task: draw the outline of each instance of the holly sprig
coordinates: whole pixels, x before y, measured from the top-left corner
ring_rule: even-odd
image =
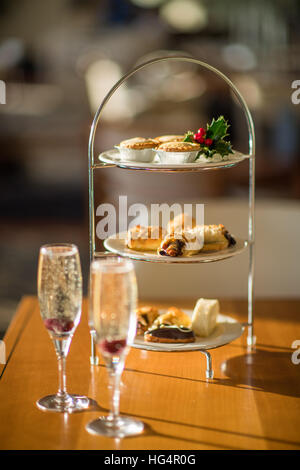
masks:
[[[200,144],[201,148],[199,152],[198,157],[203,154],[208,158],[212,158],[214,154],[218,153],[223,157],[229,154],[233,153],[232,147],[230,141],[226,138],[229,136],[228,131],[229,125],[227,120],[223,116],[219,116],[216,120],[213,118],[210,124],[207,124],[206,129],[200,127],[197,132],[189,131],[185,134],[184,141],[187,142],[195,142]]]

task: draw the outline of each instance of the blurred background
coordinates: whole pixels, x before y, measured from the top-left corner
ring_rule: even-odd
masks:
[[[256,162],[256,235],[257,239],[256,290],[258,297],[295,297],[299,295],[300,157],[299,131],[300,104],[292,104],[293,81],[300,80],[300,3],[296,0],[97,0],[53,0],[49,2],[34,0],[0,0],[0,79],[6,88],[6,101],[0,104],[0,260],[0,330],[3,334],[22,295],[36,293],[37,256],[40,245],[51,242],[73,242],[79,246],[85,281],[88,273],[88,137],[94,113],[110,88],[131,68],[151,58],[179,54],[192,56],[218,68],[232,80],[245,98],[254,119],[257,143]],[[96,155],[118,144],[122,139],[136,136],[153,137],[166,133],[182,133],[204,127],[211,118],[223,114],[230,122],[230,137],[235,148],[247,152],[248,138],[244,115],[225,84],[214,75],[189,64],[168,63],[156,65],[137,74],[118,90],[103,112],[96,138]],[[157,176],[117,169],[98,170],[95,181],[95,204],[117,201],[119,195],[127,194],[130,202],[205,202],[206,223],[224,223],[232,233],[247,237],[248,162],[244,162],[233,169],[202,174]],[[230,260],[206,266],[168,267],[137,263],[141,299],[175,297],[226,296],[243,297],[247,295],[247,253]]]

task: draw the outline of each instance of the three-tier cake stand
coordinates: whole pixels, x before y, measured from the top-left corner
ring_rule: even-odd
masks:
[[[95,114],[90,132],[88,149],[89,171],[89,239],[90,261],[95,258],[104,257],[117,253],[122,256],[147,261],[158,261],[164,263],[173,263],[188,262],[195,263],[217,261],[231,257],[247,249],[249,257],[248,274],[248,320],[240,326],[247,329],[247,344],[250,348],[255,344],[254,327],[253,295],[254,279],[254,215],[255,193],[255,135],[253,121],[247,105],[242,95],[230,79],[219,70],[204,62],[188,56],[169,56],[156,58],[143,63],[135,67],[125,75],[112,87],[103,100]],[[226,160],[218,163],[190,164],[181,166],[175,165],[140,165],[135,162],[127,163],[102,159],[95,160],[94,153],[94,144],[96,131],[101,115],[105,106],[119,87],[135,74],[140,71],[160,62],[177,61],[195,64],[215,74],[228,85],[243,110],[247,122],[249,154],[245,156],[249,161],[249,186],[248,209],[248,239],[240,242],[236,248],[219,253],[209,254],[183,260],[179,258],[161,257],[141,256],[129,250],[120,251],[111,249],[111,245],[104,245],[108,251],[96,251],[95,234],[94,174],[96,170],[114,167],[124,168],[134,171],[156,171],[169,173],[192,172],[215,170],[226,168],[236,165],[239,161]],[[213,378],[212,359],[208,347],[198,349],[206,358],[206,378]],[[95,349],[95,332],[91,329],[91,365],[99,364]],[[211,349],[219,346],[214,344]]]

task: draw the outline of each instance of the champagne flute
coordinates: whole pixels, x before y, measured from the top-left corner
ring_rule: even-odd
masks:
[[[121,437],[136,435],[143,432],[144,426],[142,422],[132,418],[120,416],[119,412],[120,392],[120,381],[129,347],[133,340],[136,332],[136,316],[135,312],[137,300],[137,286],[133,263],[128,260],[115,257],[110,257],[103,260],[94,260],[91,265],[90,276],[90,314],[96,334],[96,344],[104,360],[109,375],[110,411],[108,417],[101,417],[89,423],[86,428],[90,433],[112,437]]]
[[[58,360],[59,382],[58,391],[56,395],[49,395],[38,400],[36,403],[39,409],[58,412],[73,412],[88,408],[90,401],[87,397],[68,394],[66,390],[66,374],[65,370],[66,358],[68,354],[73,335],[80,321],[82,304],[82,281],[81,268],[79,254],[77,247],[72,244],[49,244],[41,247],[39,255],[38,272],[38,295],[41,315],[44,324],[53,342]]]

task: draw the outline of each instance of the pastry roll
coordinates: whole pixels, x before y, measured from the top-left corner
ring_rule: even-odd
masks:
[[[185,240],[182,234],[180,236],[176,237],[175,238],[175,234],[168,234],[164,239],[159,247],[158,252],[159,255],[166,256],[175,257],[182,256],[183,254],[185,244]]]
[[[222,224],[217,225],[211,225],[197,226],[189,230],[183,231],[179,233],[176,232],[167,234],[163,240],[158,250],[158,254],[173,257],[182,256],[191,256],[200,252],[217,251],[222,250],[234,245],[236,242],[234,238],[230,234]]]
[[[181,232],[195,227],[196,226],[196,222],[195,218],[188,214],[184,213],[178,215],[168,223],[167,227],[167,231],[168,233]]]
[[[165,235],[165,230],[160,227],[155,227],[151,226],[145,227],[138,225],[128,231],[126,243],[129,248],[133,250],[140,251],[156,251],[160,246]]]
[[[137,309],[136,308],[137,324],[137,334],[144,334],[144,332],[148,330],[152,325],[155,319],[159,317],[159,312],[157,308],[150,306],[145,306]]]
[[[194,227],[194,229],[178,232],[168,233],[163,240],[158,250],[158,254],[165,256],[177,257],[178,256],[191,256],[198,253],[201,249],[203,245],[203,236],[201,233],[201,229],[196,230]]]
[[[184,312],[180,309],[176,307],[170,307],[166,312],[158,316],[155,320],[153,324],[153,326],[159,327],[162,325],[175,325],[179,327],[183,327],[190,328],[191,326],[191,318]]]
[[[225,249],[236,244],[235,240],[225,227],[221,224],[217,225],[204,225],[204,243],[203,247],[201,251],[203,252],[212,251],[217,251]]]

